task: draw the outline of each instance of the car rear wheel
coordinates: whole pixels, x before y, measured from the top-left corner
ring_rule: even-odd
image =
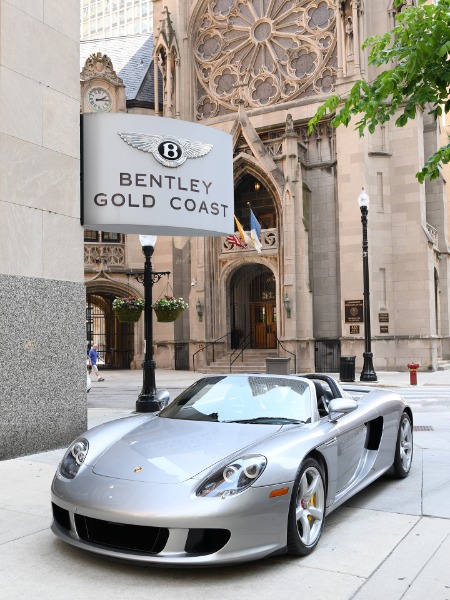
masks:
[[[393,470],[395,476],[399,478],[403,478],[407,477],[411,469],[413,453],[413,431],[410,417],[405,411],[401,418],[398,432]]]
[[[308,458],[302,464],[294,486],[288,518],[287,539],[287,549],[290,554],[303,556],[312,552],[318,543],[323,529],[325,516],[325,479],[323,469],[319,462],[312,458]]]

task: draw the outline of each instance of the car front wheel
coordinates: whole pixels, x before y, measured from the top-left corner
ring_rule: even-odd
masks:
[[[395,476],[399,478],[404,478],[408,476],[411,468],[413,453],[413,431],[410,417],[405,411],[401,418],[398,432],[393,470]]]
[[[320,463],[312,458],[308,458],[302,464],[294,486],[288,518],[287,541],[287,549],[289,554],[304,556],[312,552],[318,543],[324,526],[326,497],[325,492],[325,479],[323,469]]]

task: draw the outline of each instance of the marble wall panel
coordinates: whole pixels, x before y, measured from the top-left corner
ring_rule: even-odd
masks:
[[[44,10],[44,0],[8,0],[8,3],[19,10],[29,15],[38,20],[43,20]]]
[[[60,279],[71,281],[81,281],[83,277],[83,230],[80,225],[78,218],[69,217],[46,211],[30,210],[26,207],[7,202],[0,202],[0,272],[11,274]]]
[[[82,283],[47,280],[37,278],[0,275],[0,330],[9,332],[2,339],[0,351],[0,368],[2,373],[0,387],[0,460],[65,446],[86,429],[87,419],[85,349],[85,291]]]
[[[28,209],[22,206],[6,202],[0,202],[0,271],[7,274],[26,275],[33,277],[40,277],[42,273],[42,212]]]
[[[49,212],[43,213],[43,223],[42,230],[43,240],[42,277],[50,279],[62,279],[68,281],[83,281],[84,264],[83,255],[79,249],[83,247],[84,231],[77,219]]]
[[[4,67],[0,67],[0,132],[5,133],[37,145],[42,144],[42,85],[23,75]]]
[[[79,41],[70,38],[19,9],[7,2],[2,2],[2,17],[0,25],[1,55],[3,66],[53,89],[58,90],[74,98],[79,99]]]
[[[80,153],[80,133],[79,118],[80,104],[78,99],[73,99],[66,95],[46,87],[43,92],[43,125],[42,140],[43,146],[61,153],[78,158]]]
[[[61,0],[44,0],[44,8],[43,19],[45,23],[78,43],[80,36],[80,0],[66,0],[62,3]],[[28,0],[32,2],[35,0]]]
[[[79,162],[78,158],[72,157],[44,148],[37,148],[34,144],[9,136],[0,133],[0,163],[2,167],[0,171],[0,199],[5,202],[37,208],[59,213],[79,219],[80,215],[80,191]]]

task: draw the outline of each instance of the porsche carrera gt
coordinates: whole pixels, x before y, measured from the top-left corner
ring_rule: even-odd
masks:
[[[404,399],[394,391],[360,387],[356,396],[342,388],[336,380],[326,375],[314,374],[300,375],[225,374],[205,377],[196,382],[156,414],[136,414],[95,427],[78,437],[67,450],[54,477],[51,494],[53,517],[52,530],[59,538],[72,545],[101,555],[152,565],[202,566],[239,563],[282,553],[303,556],[314,550],[322,534],[326,516],[383,474],[389,472],[400,479],[406,477],[411,469],[413,453],[413,413]]]

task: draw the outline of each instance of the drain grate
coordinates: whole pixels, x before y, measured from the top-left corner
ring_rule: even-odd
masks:
[[[413,429],[415,431],[434,431],[434,429],[432,426],[428,426],[427,425],[423,426],[414,426]]]

